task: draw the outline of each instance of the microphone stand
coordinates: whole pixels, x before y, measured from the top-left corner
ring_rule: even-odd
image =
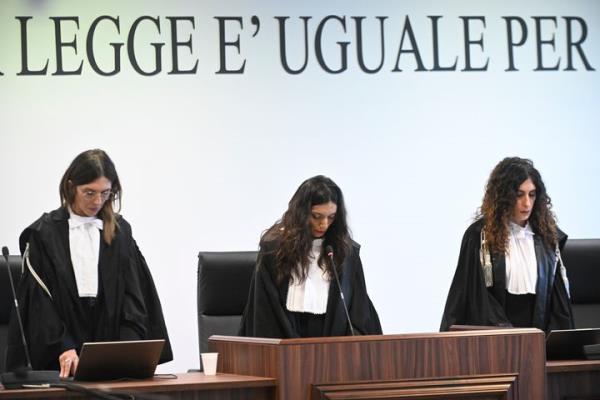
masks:
[[[16,389],[24,387],[30,388],[43,387],[42,385],[46,385],[59,382],[59,371],[46,370],[34,371],[31,364],[31,360],[29,354],[28,347],[19,310],[18,302],[10,268],[8,257],[9,253],[8,249],[5,245],[2,250],[9,278],[15,309],[17,319],[27,363],[27,367],[13,372],[8,372],[0,374],[0,381],[5,389]]]

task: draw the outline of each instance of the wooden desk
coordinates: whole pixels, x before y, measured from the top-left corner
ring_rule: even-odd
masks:
[[[577,400],[600,400],[600,360],[589,361],[581,360],[572,360],[567,361],[550,361],[546,362],[547,400],[562,400],[566,399]]]
[[[232,400],[262,400],[275,398],[275,379],[269,378],[224,374],[219,373],[215,376],[206,376],[202,373],[185,373],[176,375],[178,379],[155,378],[137,381],[98,383],[87,383],[81,384],[87,388],[109,390],[113,392],[121,392],[142,394],[152,394],[164,396],[168,398],[203,400],[207,399]],[[88,397],[81,394],[58,388],[49,388],[47,389],[30,389],[8,390],[0,389],[0,399],[43,399],[76,398],[83,399]]]
[[[383,395],[405,398],[456,399],[499,399],[600,400],[600,361],[550,361],[546,363],[544,377],[543,334],[525,330],[520,331],[488,332],[484,334],[446,334],[396,335],[374,337],[282,340],[272,339],[212,337],[211,342],[223,353],[219,358],[219,370],[251,368],[254,376],[220,373],[213,377],[198,373],[177,374],[177,379],[152,379],[132,382],[86,383],[84,387],[106,389],[116,392],[151,394],[182,400],[262,400],[379,398]],[[0,390],[0,399],[29,399],[88,398],[81,394],[57,389]],[[544,381],[547,385],[544,397]]]

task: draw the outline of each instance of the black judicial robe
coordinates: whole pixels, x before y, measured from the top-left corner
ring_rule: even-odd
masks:
[[[251,284],[248,301],[241,321],[239,336],[279,338],[295,338],[300,337],[291,312],[287,310],[286,303],[288,288],[288,282],[277,285],[276,280],[275,253],[278,246],[278,241],[262,242],[257,264]],[[382,333],[379,317],[367,293],[362,265],[359,255],[360,246],[353,241],[350,250],[341,266],[340,282],[355,333],[363,335]],[[345,336],[351,334],[335,278],[331,280],[322,336]]]
[[[105,242],[101,233],[99,260],[99,290],[94,306],[79,298],[75,277],[71,261],[69,243],[68,210],[63,207],[42,216],[20,235],[20,252],[25,253],[25,247],[29,242],[29,259],[31,266],[47,287],[52,297],[47,294],[33,277],[26,265],[18,287],[18,299],[33,369],[59,369],[58,358],[61,353],[72,348],[79,352],[84,341],[107,341],[153,339],[166,339],[165,345],[160,359],[161,363],[169,361],[173,358],[160,302],[149,270],[145,260],[132,236],[131,227],[125,219],[119,216],[117,232],[110,246]],[[13,370],[26,364],[15,314],[11,313],[8,335],[7,370]]]
[[[454,325],[512,326],[505,313],[506,287],[506,267],[504,254],[492,254],[493,286],[486,288],[479,253],[481,245],[481,232],[483,228],[483,220],[481,219],[472,224],[466,231],[462,240],[457,269],[449,291],[440,329],[444,332]],[[531,326],[546,331],[557,329],[573,329],[573,323],[570,299],[559,269],[560,265],[556,265],[555,249],[548,249],[542,242],[538,235],[534,235],[534,245],[537,263],[538,278]],[[559,249],[562,249],[567,239],[567,234],[558,230]]]

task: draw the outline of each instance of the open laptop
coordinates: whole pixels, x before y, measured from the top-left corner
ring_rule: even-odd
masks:
[[[158,364],[165,340],[158,340],[123,341],[113,342],[96,342],[84,343],[80,353],[78,366],[73,381],[96,381],[120,379],[142,379],[152,377]]]
[[[600,328],[587,328],[585,329],[559,330],[552,330],[546,338],[546,354],[548,360],[575,359],[586,359],[586,355],[583,347],[600,343]]]

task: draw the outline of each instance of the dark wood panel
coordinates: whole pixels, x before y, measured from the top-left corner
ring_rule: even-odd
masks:
[[[249,342],[249,346],[240,346],[239,342],[228,340],[221,341],[217,343],[209,340],[209,348],[213,351],[219,352],[218,363],[218,370],[226,373],[275,378],[279,376],[279,370],[283,367],[280,363],[279,347],[271,344]]]
[[[569,372],[592,371],[596,371],[600,370],[600,360],[562,360],[560,361],[547,361],[546,365],[547,373],[549,374],[561,372]]]
[[[118,393],[137,393],[142,399],[144,395],[152,395],[154,399],[161,398],[177,399],[212,400],[220,399],[225,400],[262,400],[275,398],[275,381],[269,378],[224,374],[219,373],[215,376],[206,376],[202,373],[176,374],[177,379],[156,378],[138,381],[109,382],[97,383],[83,383],[82,386],[91,389],[100,389]],[[83,393],[68,392],[63,389],[45,389],[0,390],[0,399],[32,399],[87,398]]]
[[[409,399],[413,400],[422,399],[455,399],[486,400],[493,399],[497,400],[504,399],[510,400],[515,399],[515,384],[517,379],[516,375],[499,375],[454,379],[450,378],[413,380],[382,382],[363,382],[313,385],[312,400],[378,399]]]
[[[558,372],[548,373],[547,378],[547,400],[600,400],[600,368],[594,371],[586,370],[582,371]],[[576,368],[578,363],[574,363]]]
[[[223,372],[273,377],[278,380],[278,396],[280,400],[307,399],[310,394],[310,385],[321,382],[338,383],[358,381],[400,381],[410,379],[447,378],[480,375],[492,375],[513,374],[517,380],[516,389],[518,398],[530,400],[543,399],[545,391],[545,368],[544,333],[536,329],[504,329],[494,330],[399,335],[386,335],[336,338],[320,338],[281,340],[277,343],[270,342],[250,341],[235,337],[213,337],[210,342],[219,353]]]
[[[141,400],[149,399],[154,400],[172,399],[185,400],[266,400],[275,398],[275,388],[246,388],[244,389],[197,390],[179,391],[162,391],[158,393],[149,392],[147,393],[139,393],[136,391],[113,391],[108,393],[116,393],[132,394],[136,399]],[[31,390],[27,393],[23,392],[17,393],[3,393],[0,389],[0,398],[15,400],[22,399],[85,399],[96,400],[99,398],[94,396],[91,397],[81,393],[72,392],[61,389],[45,389],[41,390]]]

